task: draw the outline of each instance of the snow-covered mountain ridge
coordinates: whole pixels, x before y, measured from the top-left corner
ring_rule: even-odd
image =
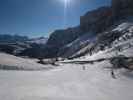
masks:
[[[126,44],[131,44],[130,46],[132,46],[132,41],[133,37],[133,22],[131,21],[126,20],[125,22],[125,20],[120,23],[114,26],[107,31],[104,32],[99,35],[95,38],[90,38],[86,36],[88,35],[83,35],[83,36],[78,38],[78,39],[67,45],[62,49],[61,49],[64,54],[63,55],[63,56],[73,58],[83,56],[87,54],[90,54],[91,55],[100,51],[103,51],[107,49],[114,48],[118,49],[119,45],[123,45],[123,48],[125,45],[125,47],[129,45]],[[66,52],[64,52],[65,50],[63,49],[66,49]],[[84,38],[82,37],[86,37],[87,38]]]
[[[80,25],[76,26],[78,27],[71,28],[64,30],[56,31],[51,34],[49,40],[48,38],[48,43],[47,45],[48,49],[46,49],[46,51],[50,49],[49,53],[47,53],[48,58],[49,56],[52,57],[50,54],[52,54],[54,58],[55,57],[64,57],[66,58],[82,56],[83,55],[77,55],[73,54],[77,52],[81,49],[84,49],[85,53],[82,54],[86,54],[86,49],[91,48],[88,50],[92,49],[91,51],[97,52],[101,49],[104,49],[105,45],[108,46],[117,38],[119,38],[119,36],[123,35],[122,28],[124,31],[124,27],[126,30],[131,23],[132,25],[132,21],[130,24],[129,17],[132,19],[133,13],[133,4],[132,0],[112,0],[111,2],[111,6],[106,6],[98,8],[88,12],[82,16],[80,18]],[[88,37],[88,40],[86,39],[86,44],[85,42],[85,38],[84,40],[84,44],[93,45],[93,47],[87,47],[81,44],[83,43],[77,41],[83,41],[82,37],[83,38],[84,36]],[[97,40],[90,43],[91,42],[87,42],[91,37],[87,36],[86,34],[90,35],[91,36],[93,34]],[[129,23],[125,23],[128,21],[129,21]],[[114,34],[117,33],[116,35]],[[115,38],[112,37],[114,36]],[[75,43],[75,47],[74,45]]]

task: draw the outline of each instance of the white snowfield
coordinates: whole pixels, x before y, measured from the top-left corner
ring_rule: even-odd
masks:
[[[14,68],[12,69],[18,68],[16,69],[30,70],[38,70],[47,69],[54,68],[52,66],[48,65],[49,66],[44,66],[44,65],[36,63],[37,59],[36,61],[32,59],[26,59],[18,57],[4,53],[0,53],[0,66],[4,65],[12,68],[9,69]]]
[[[133,81],[133,73],[130,73],[126,71],[122,71],[118,73],[117,74],[117,79],[113,79],[110,74],[109,70],[103,68],[104,66],[108,66],[109,64],[105,62],[104,62],[93,65],[86,65],[86,70],[82,70],[82,66],[78,65],[66,65],[60,66],[60,69],[48,71],[47,72],[39,71],[28,72],[20,71],[0,71],[0,100],[132,100],[133,98],[133,85],[132,87]]]
[[[123,69],[115,72],[117,79],[113,79],[110,74],[110,69],[105,68],[111,66],[108,61],[103,61],[105,62],[95,63],[91,65],[87,64],[86,65],[66,64],[60,64],[60,66],[53,70],[53,69],[45,71],[0,71],[0,100],[133,100],[133,73]],[[104,57],[107,56],[104,52],[93,56],[89,59],[94,59],[99,57],[100,56],[104,55]],[[132,51],[132,48],[122,52],[127,52]],[[5,57],[5,54],[0,54],[0,56]],[[16,62],[23,59],[21,57],[20,59],[15,61]],[[83,66],[85,66],[85,70],[83,70]],[[31,64],[33,67],[32,63],[28,63]],[[26,60],[25,65],[27,62]],[[0,61],[2,60],[1,58]],[[8,58],[7,61],[9,60]],[[1,63],[4,61],[0,62]],[[36,67],[38,66],[37,64]]]

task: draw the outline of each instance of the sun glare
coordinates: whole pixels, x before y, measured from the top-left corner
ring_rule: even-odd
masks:
[[[67,20],[67,15],[70,3],[72,3],[72,0],[59,0],[62,4],[63,6],[64,4],[64,26],[66,26]]]
[[[64,4],[65,8],[71,1],[72,0],[60,0],[60,2]]]
[[[71,1],[69,0],[59,0],[64,3],[69,3]]]

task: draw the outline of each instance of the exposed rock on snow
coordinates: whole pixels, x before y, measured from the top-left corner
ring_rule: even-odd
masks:
[[[94,36],[90,36],[90,34],[87,34],[86,32],[86,34],[78,38],[69,44],[66,45],[59,50],[58,56],[64,57],[65,58],[70,57],[80,50],[81,49],[89,45],[90,47],[91,45],[91,41],[92,43],[95,39]]]

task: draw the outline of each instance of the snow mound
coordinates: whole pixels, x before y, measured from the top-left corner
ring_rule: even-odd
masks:
[[[0,53],[0,68],[3,69],[16,70],[14,69],[19,70],[36,70],[49,69],[53,67],[49,65],[45,66],[47,65],[43,65],[36,63],[36,61],[35,60],[27,59],[22,58],[7,54],[3,53]]]

